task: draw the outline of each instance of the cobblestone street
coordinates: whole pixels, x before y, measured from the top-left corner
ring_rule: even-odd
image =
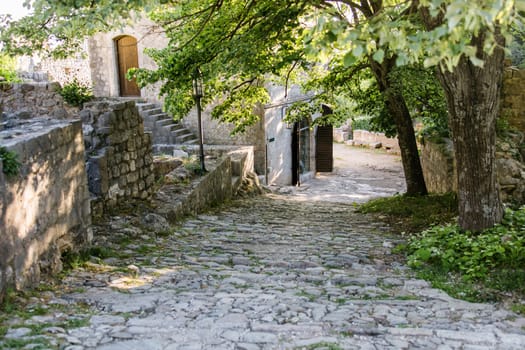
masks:
[[[352,349],[525,349],[525,318],[490,304],[475,304],[454,299],[414,277],[399,257],[390,254],[398,239],[388,234],[388,228],[355,211],[353,200],[340,200],[341,189],[356,178],[334,176],[324,182],[317,179],[306,184],[303,189],[281,189],[281,193],[237,200],[227,206],[184,221],[169,232],[137,225],[125,217],[115,217],[105,225],[96,227],[95,234],[106,238],[98,243],[103,247],[116,249],[119,255],[93,261],[67,275],[58,291],[43,292],[33,302],[50,311],[45,315],[35,315],[20,325],[21,320],[12,320],[4,341],[26,341],[27,349],[106,350],[175,350]],[[394,193],[402,189],[402,181],[382,192]],[[47,345],[31,347],[31,339]],[[371,167],[364,178],[375,176]],[[71,325],[71,319],[78,320],[76,328]],[[316,195],[326,196],[314,201]]]

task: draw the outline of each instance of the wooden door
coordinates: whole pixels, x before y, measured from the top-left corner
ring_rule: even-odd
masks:
[[[317,130],[316,139],[316,172],[333,172],[333,126],[318,126]]]
[[[116,40],[118,64],[120,91],[120,96],[140,96],[140,90],[137,85],[135,79],[131,80],[126,79],[126,73],[131,68],[138,68],[138,56],[137,43],[136,39],[130,36],[124,36]]]
[[[299,123],[295,122],[293,127],[292,138],[291,150],[292,156],[292,186],[300,186],[300,152],[299,133],[300,128]]]
[[[318,126],[317,130],[316,139],[316,172],[333,172],[333,128],[330,124],[326,126]],[[333,113],[332,109],[326,105],[322,105],[323,115],[329,115]]]

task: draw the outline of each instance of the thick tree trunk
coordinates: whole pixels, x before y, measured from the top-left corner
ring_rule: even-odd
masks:
[[[503,212],[496,175],[495,162],[496,121],[499,113],[500,95],[502,82],[504,54],[502,48],[497,48],[491,56],[482,53],[483,36],[472,38],[472,44],[478,46],[478,56],[484,60],[484,68],[476,67],[465,57],[461,59],[459,65],[451,72],[440,70],[439,75],[447,100],[449,112],[449,120],[456,159],[459,214],[459,224],[462,229],[474,231],[478,231],[488,228],[501,221]],[[502,39],[500,45],[504,47]]]
[[[389,79],[389,74],[394,67],[394,59],[385,59],[382,64],[378,63],[370,58],[370,66],[374,74],[379,85],[379,88],[385,98],[388,111],[394,120],[398,137],[398,141],[401,151],[401,155],[408,195],[427,195],[427,190],[420,161],[412,119],[401,92],[392,88]]]

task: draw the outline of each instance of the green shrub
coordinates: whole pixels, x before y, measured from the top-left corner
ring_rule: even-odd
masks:
[[[465,280],[482,281],[492,272],[496,270],[505,270],[522,269],[525,265],[525,206],[515,211],[507,209],[502,223],[480,233],[475,233],[461,230],[457,225],[451,225],[434,227],[412,237],[409,241],[407,248],[409,265],[416,268],[423,267],[430,265],[441,269],[446,272],[459,273]]]
[[[200,161],[200,159],[194,156],[192,156],[183,160],[183,165],[187,171],[188,170],[192,175],[202,175],[202,171]]]
[[[76,78],[73,81],[65,85],[61,88],[59,92],[66,102],[72,106],[81,107],[84,103],[89,101],[93,99],[93,95],[91,87],[79,82]]]
[[[18,82],[22,80],[20,80],[16,71],[16,58],[8,56],[4,54],[0,54],[0,75],[4,80],[4,82],[9,83]]]
[[[371,120],[373,118],[369,116],[361,116],[353,119],[351,124],[352,130],[362,130],[373,131],[372,122]]]
[[[18,161],[17,156],[17,154],[11,151],[9,151],[5,148],[4,147],[0,147],[0,159],[2,160],[3,166],[3,172],[8,176],[14,176],[18,174],[21,165]]]

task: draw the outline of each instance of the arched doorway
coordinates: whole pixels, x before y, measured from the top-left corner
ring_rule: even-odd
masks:
[[[119,78],[120,96],[140,96],[140,90],[137,85],[135,80],[131,80],[126,79],[126,73],[131,68],[139,68],[138,59],[137,40],[130,36],[123,36],[116,39],[115,40],[117,55],[118,68]]]

